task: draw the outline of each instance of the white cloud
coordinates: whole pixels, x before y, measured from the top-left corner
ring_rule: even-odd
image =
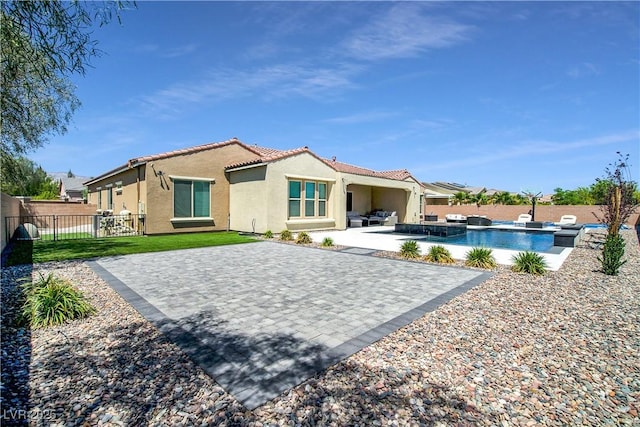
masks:
[[[493,164],[499,164],[505,160],[511,159],[531,157],[537,157],[565,152],[577,152],[594,147],[618,144],[631,142],[635,140],[640,142],[640,131],[636,130],[615,133],[602,136],[571,141],[527,140],[517,141],[510,145],[483,155],[470,152],[468,157],[461,157],[449,162],[441,162],[429,165],[429,170],[437,170],[466,167],[476,167],[480,165]]]
[[[600,68],[593,64],[588,62],[584,62],[575,66],[571,68],[566,72],[569,77],[576,78],[595,76],[601,74]]]
[[[405,3],[393,7],[383,16],[379,16],[371,23],[355,31],[343,44],[344,53],[349,56],[361,59],[373,60],[408,57],[414,57],[427,50],[448,47],[467,40],[473,28],[447,19],[433,16],[423,16],[421,7],[417,4]]]
[[[265,100],[292,97],[300,97],[323,101],[330,99],[343,91],[356,87],[350,78],[358,72],[358,68],[346,65],[333,68],[324,68],[287,64],[259,68],[249,71],[242,71],[226,69],[214,71],[201,80],[176,84],[139,99],[147,113],[172,115],[180,112],[191,106],[206,103],[220,102],[229,99],[241,97],[254,97]]]
[[[322,121],[326,123],[337,124],[347,124],[345,125],[355,124],[378,121],[393,117],[399,114],[394,112],[374,111],[369,111],[371,112],[366,112],[349,115],[330,118]]]

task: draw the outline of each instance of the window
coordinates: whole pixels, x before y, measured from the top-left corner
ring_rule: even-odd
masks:
[[[301,181],[289,181],[289,217],[300,217],[301,215],[300,203],[301,203]]]
[[[174,194],[174,218],[195,218],[210,217],[210,181],[181,180],[177,179],[173,182]]]
[[[107,210],[113,210],[113,189],[114,188],[111,187],[107,188]]]
[[[102,191],[99,189],[97,192],[97,207],[98,209],[102,209]]]
[[[318,183],[318,216],[322,216],[320,217],[326,216],[326,192],[327,184],[325,183]]]
[[[289,180],[289,218],[304,217],[308,218],[321,217],[326,217],[327,213],[327,183],[315,181],[305,181],[303,186],[303,181]]]
[[[316,183],[307,181],[305,184],[305,216],[309,217],[315,216],[315,208],[316,194],[315,190],[316,186]]]

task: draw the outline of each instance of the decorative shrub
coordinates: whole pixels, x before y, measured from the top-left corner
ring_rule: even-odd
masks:
[[[22,313],[22,321],[34,328],[39,328],[62,324],[68,321],[87,317],[97,310],[88,302],[82,293],[72,287],[69,282],[49,274],[46,278],[41,275],[38,280],[24,284],[23,289],[25,297]]]
[[[330,237],[325,237],[321,243],[321,246],[324,247],[332,247],[334,246],[334,242],[332,238]]]
[[[271,230],[267,230],[263,235],[263,237],[269,239],[273,238],[273,232]]]
[[[537,275],[543,275],[546,271],[547,266],[546,261],[543,256],[537,253],[529,251],[523,251],[512,257],[514,264],[511,269],[516,272],[522,272]]]
[[[293,238],[293,236],[290,230],[286,230],[286,229],[280,232],[280,240],[285,241],[291,241]]]
[[[440,245],[435,245],[430,248],[428,252],[424,257],[425,261],[433,262],[437,263],[450,264],[455,262],[450,253],[446,248]]]
[[[466,259],[465,264],[468,266],[489,269],[496,268],[496,262],[492,254],[492,250],[490,248],[476,247],[470,250],[466,255]]]
[[[620,267],[626,263],[626,260],[622,260],[624,255],[625,245],[624,239],[618,234],[608,234],[603,246],[602,257],[598,257],[598,259],[602,265],[602,271],[604,274],[613,276],[618,275]]]
[[[310,236],[307,232],[301,231],[303,232],[298,233],[296,240],[296,243],[299,244],[308,244],[312,243],[312,240]]]
[[[400,255],[405,258],[418,258],[420,255],[420,250],[417,242],[413,240],[409,240],[404,242],[401,246],[400,251]]]

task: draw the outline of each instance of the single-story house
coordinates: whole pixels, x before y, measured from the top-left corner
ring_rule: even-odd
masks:
[[[76,176],[67,172],[65,173],[53,173],[49,174],[51,179],[58,183],[59,195],[60,199],[62,200],[74,202],[80,202],[84,201],[84,193],[86,189],[84,182],[90,179],[90,177],[84,177]]]
[[[231,230],[262,233],[268,230],[278,233],[283,230],[345,229],[347,225],[347,211],[356,211],[363,215],[376,209],[396,213],[399,222],[419,222],[421,195],[421,184],[407,170],[375,171],[320,157],[306,147],[289,150],[280,150],[245,144],[235,139],[131,159],[125,164],[86,182],[89,202],[97,205],[99,212],[109,211],[117,214],[123,210],[136,214],[145,214],[145,233],[150,234],[201,231]]]

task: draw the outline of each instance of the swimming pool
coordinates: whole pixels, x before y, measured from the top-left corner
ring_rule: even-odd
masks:
[[[551,252],[554,247],[554,237],[553,232],[522,230],[487,229],[483,230],[468,230],[466,234],[455,236],[445,237],[424,235],[407,237],[407,240],[411,240],[477,247],[479,246],[500,249],[508,249],[522,251],[547,252]]]

